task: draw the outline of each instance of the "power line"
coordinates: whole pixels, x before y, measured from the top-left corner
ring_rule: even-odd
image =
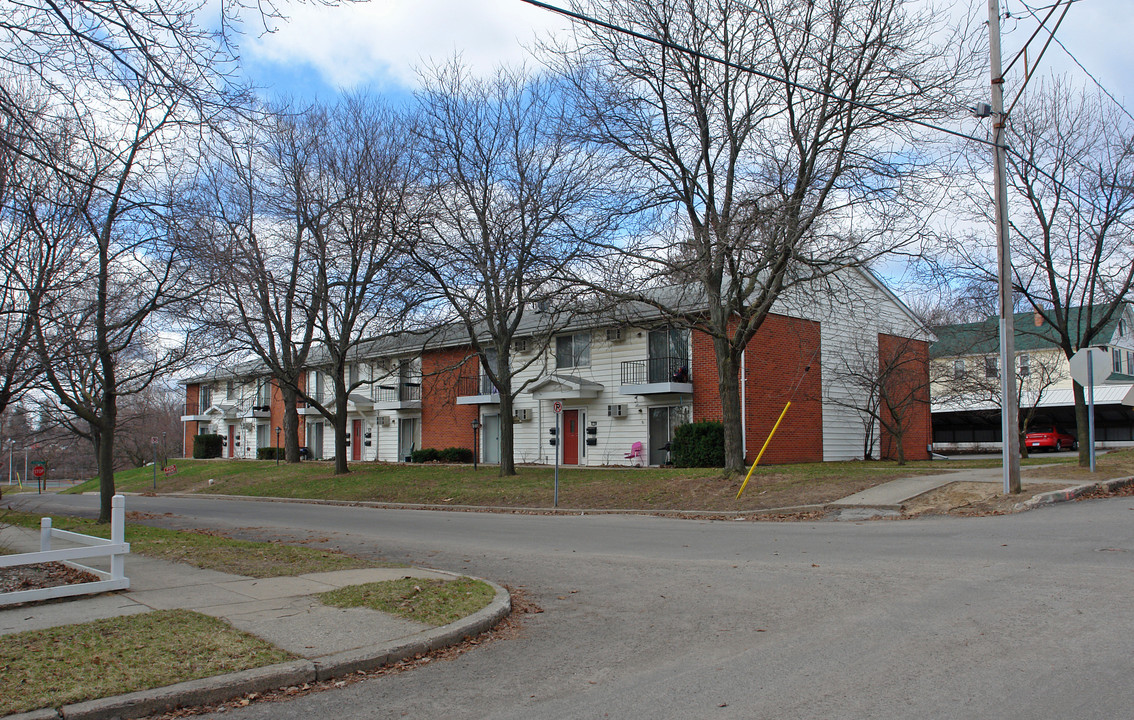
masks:
[[[1090,79],[1119,109],[1120,111],[1134,122],[1134,115],[1108,90],[1101,83],[1052,32],[1051,38],[1065,53]],[[1038,21],[1038,17],[1035,11],[1047,8],[1033,8],[1021,1],[1021,5]],[[1068,4],[1081,1],[1082,0],[1068,0]],[[1060,4],[1057,1],[1055,5]]]
[[[905,116],[784,78],[683,46],[676,43],[632,30],[612,23],[536,0],[521,0],[528,4],[548,10],[587,24],[595,25],[651,43],[760,77],[881,114],[892,119],[912,124],[965,139],[994,148],[999,146],[993,141],[980,138]],[[1070,193],[1080,200],[1090,205],[1094,203],[1005,143],[1005,150],[1060,188]],[[1053,5],[1057,6],[1065,0],[1059,0]]]
[[[764,72],[752,67],[724,59],[612,23],[536,0],[520,0],[526,3],[590,25],[595,25],[663,47],[760,77],[856,107],[878,113],[888,118],[912,124],[989,146],[996,146],[993,142],[979,138],[880,108],[869,104],[844,97],[837,94]]]

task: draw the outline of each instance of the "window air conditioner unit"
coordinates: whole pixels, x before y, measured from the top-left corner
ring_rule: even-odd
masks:
[[[625,404],[612,404],[608,406],[608,417],[624,417],[627,413],[627,408]]]
[[[514,341],[514,348],[515,352],[520,353],[525,353],[529,352],[530,342],[528,338],[521,338]]]
[[[624,329],[620,327],[616,328],[606,328],[606,338],[608,342],[622,342],[624,335]]]
[[[388,416],[378,416],[377,420],[377,424],[382,427],[389,427],[391,424],[391,418]]]
[[[531,410],[527,408],[521,409],[514,409],[514,422],[523,422],[527,421],[531,419]]]

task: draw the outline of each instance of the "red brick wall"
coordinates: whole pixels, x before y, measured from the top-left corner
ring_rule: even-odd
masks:
[[[823,436],[821,395],[822,381],[818,352],[820,345],[820,328],[819,323],[771,314],[749,343],[745,355],[746,384],[744,401],[747,463],[754,461],[786,403],[791,399],[792,405],[761,459],[761,464],[823,461]],[[717,367],[711,338],[703,333],[693,332],[693,420],[721,420]]]
[[[426,351],[422,358],[422,391],[421,448],[472,447],[472,421],[478,417],[479,408],[475,405],[456,405],[458,379],[462,377],[477,377],[479,365],[470,347],[461,347]]]
[[[198,431],[198,421],[187,421],[183,423],[183,448],[182,457],[192,457],[193,437]],[[186,391],[185,408],[182,410],[187,414],[188,409],[196,409],[197,414],[203,410],[195,407],[199,400],[199,384],[186,384]]]
[[[878,334],[880,378],[886,378],[892,385],[893,397],[903,398],[908,396],[911,400],[904,404],[903,443],[903,453],[906,460],[929,460],[928,446],[932,437],[929,386],[929,362],[928,343],[886,334]],[[895,459],[897,455],[896,440],[885,428],[879,428],[881,456],[886,459]],[[890,417],[885,406],[880,409],[884,417]]]

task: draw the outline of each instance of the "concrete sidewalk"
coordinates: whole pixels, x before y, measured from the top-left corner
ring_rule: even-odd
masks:
[[[490,582],[497,594],[488,607],[461,620],[438,628],[365,608],[342,609],[324,605],[313,596],[345,586],[409,577],[453,579],[459,575],[415,568],[372,568],[259,579],[196,568],[191,566],[132,554],[126,558],[126,573],[132,585],[125,591],[0,609],[0,635],[165,609],[193,610],[222,619],[305,660],[276,666],[229,675],[70,706],[62,709],[64,718],[139,717],[188,705],[217,702],[249,692],[255,692],[367,670],[454,643],[490,628],[510,611],[510,598],[506,590]],[[8,527],[0,531],[0,543],[15,551],[38,551],[38,533],[29,529]],[[33,717],[59,717],[54,710]]]

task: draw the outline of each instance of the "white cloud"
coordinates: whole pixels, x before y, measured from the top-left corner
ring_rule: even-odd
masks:
[[[528,59],[524,44],[530,45],[537,35],[566,26],[565,18],[516,0],[373,0],[361,3],[328,7],[315,4],[295,5],[288,11],[289,19],[275,33],[246,41],[243,54],[256,63],[313,67],[328,85],[345,89],[364,84],[417,86],[415,68],[431,60],[442,61],[458,53],[478,72],[489,72],[496,63],[517,64]]]

